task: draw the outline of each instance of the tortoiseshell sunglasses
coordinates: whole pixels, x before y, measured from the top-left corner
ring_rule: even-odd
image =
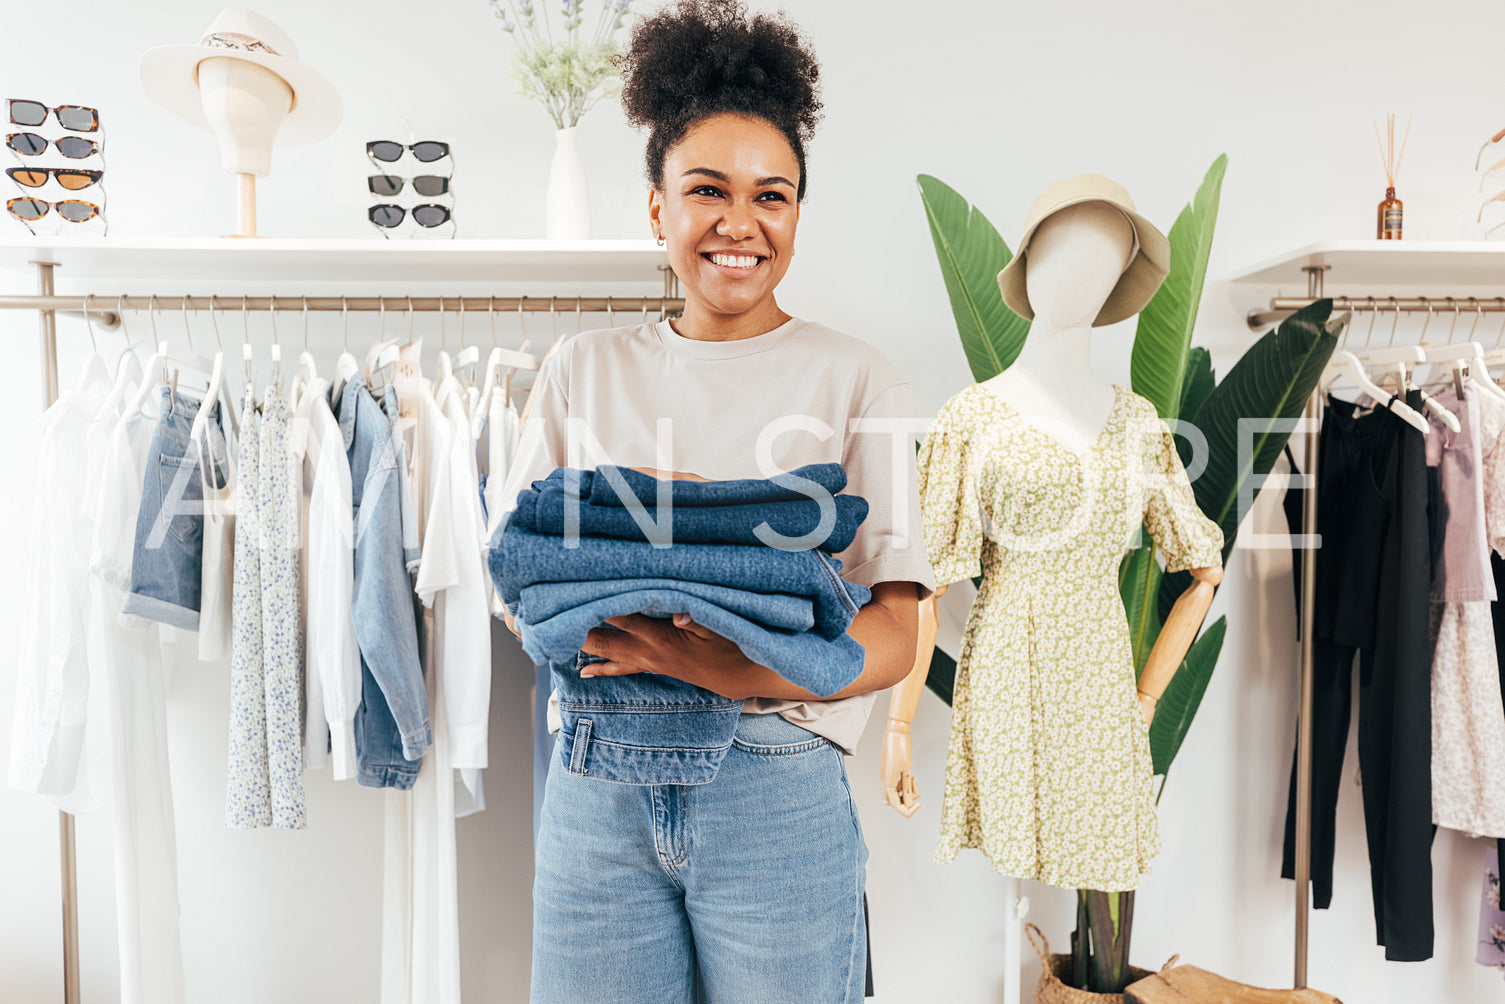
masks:
[[[46,184],[49,175],[53,176],[61,187],[70,191],[76,191],[95,184],[103,177],[103,171],[95,170],[48,167],[37,168],[15,167],[6,169],[5,173],[17,183],[30,188],[39,188]]]
[[[98,109],[75,105],[62,105],[50,108],[40,102],[22,99],[7,99],[8,118],[14,124],[26,126],[39,126],[44,123],[49,113],[55,114],[60,125],[65,129],[78,132],[93,132],[99,129]]]

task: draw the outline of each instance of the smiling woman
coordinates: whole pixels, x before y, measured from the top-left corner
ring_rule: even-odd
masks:
[[[844,755],[854,752],[877,694],[907,676],[915,653],[918,603],[935,585],[919,531],[910,386],[901,373],[866,342],[785,313],[774,294],[791,264],[805,187],[805,147],[821,114],[816,57],[796,27],[781,17],[751,16],[732,0],[683,0],[639,22],[623,59],[623,104],[632,123],[647,129],[648,219],[684,289],[684,314],[674,320],[582,333],[561,346],[540,369],[518,450],[497,505],[493,542],[523,489],[560,467],[612,464],[679,479],[756,480],[812,464],[840,464],[848,493],[865,499],[868,513],[836,560],[842,578],[871,590],[845,632],[862,648],[861,675],[835,694],[814,695],[752,660],[734,642],[685,616],[614,616],[590,631],[576,658],[551,664],[550,731],[559,734],[547,781],[536,848],[532,989],[533,1002],[612,1000],[689,1002],[698,983],[711,1001],[860,1002],[868,960],[863,899],[867,851],[847,781]],[[735,731],[708,741],[706,721],[735,719]],[[711,763],[709,778],[684,768],[694,758]]]

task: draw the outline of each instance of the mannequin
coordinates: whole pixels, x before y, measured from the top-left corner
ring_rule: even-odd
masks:
[[[237,175],[237,237],[256,237],[255,178],[270,173],[272,146],[279,129],[290,112],[293,102],[293,90],[281,77],[264,66],[238,58],[212,57],[200,61],[197,73],[204,113],[218,140],[223,168]]]
[[[1139,250],[1133,224],[1114,204],[1090,201],[1061,208],[1041,221],[1029,242],[1025,282],[1034,317],[1028,340],[1012,366],[979,386],[1003,399],[1031,425],[1077,454],[1086,454],[1110,417],[1115,395],[1112,386],[1091,376],[1090,343],[1094,321]],[[911,674],[892,691],[880,768],[885,802],[908,818],[919,808],[919,792],[913,780],[910,729],[930,665],[938,624],[936,603],[947,585],[938,581],[936,592],[922,603],[916,659]],[[1158,637],[1138,685],[1140,708],[1147,723],[1153,718],[1155,704],[1182,661],[1204,619],[1223,570],[1216,566],[1191,570],[1195,583],[1179,598]],[[1018,1001],[1020,925],[1029,903],[1019,895],[1020,879],[1009,878],[1005,920],[1005,1002]]]
[[[1008,401],[1036,427],[1079,454],[1086,451],[1108,417],[1113,398],[1112,386],[1090,375],[1090,345],[1092,323],[1134,251],[1132,226],[1120,211],[1108,203],[1088,202],[1062,209],[1041,223],[1030,244],[1026,282],[1036,314],[1024,348],[1010,367],[980,385]],[[918,806],[918,791],[912,786],[909,731],[928,671],[937,631],[935,604],[946,588],[943,584],[921,606],[921,638],[911,674],[892,691],[881,767],[885,801],[909,817]],[[1191,570],[1195,583],[1178,599],[1160,632],[1139,682],[1140,703],[1147,723],[1153,719],[1154,707],[1195,639],[1223,571],[1215,566]]]

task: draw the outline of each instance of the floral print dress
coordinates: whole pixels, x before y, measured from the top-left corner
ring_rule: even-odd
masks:
[[[973,385],[946,402],[922,446],[918,466],[924,532],[937,584],[983,576],[967,625],[957,669],[938,861],[950,861],[962,847],[981,848],[1001,874],[1039,880],[1056,886],[1111,891],[1132,890],[1159,848],[1147,727],[1139,709],[1130,640],[1118,583],[1119,562],[1147,528],[1173,570],[1219,565],[1223,540],[1219,527],[1199,511],[1170,433],[1149,401],[1119,386],[1105,427],[1085,454],[1077,454],[1042,432],[983,385]]]

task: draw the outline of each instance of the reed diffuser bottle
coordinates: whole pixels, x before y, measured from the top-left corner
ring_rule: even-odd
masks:
[[[1392,112],[1387,117],[1387,127],[1385,139],[1381,139],[1377,123],[1375,127],[1376,137],[1387,179],[1385,197],[1379,204],[1377,210],[1377,240],[1402,240],[1403,228],[1403,202],[1396,197],[1396,180],[1411,126],[1410,117],[1398,154],[1394,142],[1395,116]]]

